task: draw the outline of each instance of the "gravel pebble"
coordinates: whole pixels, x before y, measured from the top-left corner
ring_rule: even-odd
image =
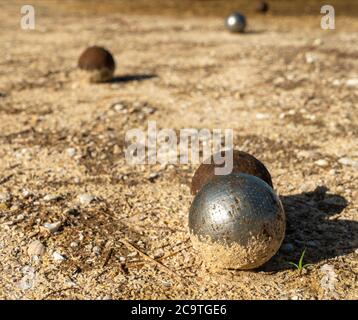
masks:
[[[27,250],[28,254],[30,257],[36,255],[36,256],[40,256],[44,254],[45,252],[45,247],[39,240],[35,240],[29,244]]]
[[[345,158],[340,158],[338,161],[340,164],[354,167],[358,167],[358,161],[354,160],[350,158],[344,157]]]
[[[66,149],[66,152],[69,157],[74,157],[76,154],[76,149],[74,148],[70,148]]]
[[[307,52],[305,55],[305,59],[308,64],[313,64],[316,60],[317,62],[317,57],[312,53],[311,52]]]
[[[30,266],[26,266],[22,268],[23,277],[21,279],[18,284],[18,287],[22,290],[27,290],[32,289],[35,283],[36,274],[34,268],[33,268]]]
[[[65,257],[61,255],[61,254],[56,251],[54,252],[53,252],[52,256],[54,260],[55,261],[60,262],[66,259],[65,258]]]
[[[78,196],[79,202],[83,205],[88,205],[96,199],[96,197],[92,195],[88,194],[82,194]]]
[[[319,166],[324,167],[328,166],[329,163],[327,163],[329,162],[323,159],[320,159],[316,161],[315,160],[315,164]]]
[[[61,197],[61,196],[53,194],[49,194],[45,196],[44,196],[43,200],[47,202],[56,201],[60,199]]]
[[[256,115],[256,119],[259,120],[263,120],[268,119],[271,117],[267,114],[261,113],[257,113]]]
[[[61,223],[59,220],[58,222],[50,223],[46,223],[42,226],[50,232],[53,233],[57,232],[61,225]]]
[[[28,190],[24,189],[22,192],[23,197],[26,199],[30,197],[31,195],[32,197],[32,193]]]
[[[9,193],[0,193],[0,202],[5,202],[3,203],[10,201],[11,199],[11,194]]]
[[[92,251],[95,255],[99,255],[101,251],[99,247],[98,246],[94,246],[96,247],[93,247]]]
[[[125,109],[126,108],[124,104],[120,103],[116,103],[111,106],[115,111],[119,112]]]
[[[156,172],[149,174],[148,179],[150,182],[154,182],[160,175],[160,173]]]
[[[350,87],[354,87],[358,86],[358,78],[351,78],[353,79],[349,79],[346,81],[346,85]]]

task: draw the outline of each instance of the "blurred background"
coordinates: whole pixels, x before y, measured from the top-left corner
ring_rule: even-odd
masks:
[[[112,13],[116,11],[121,13],[146,14],[156,14],[186,16],[220,16],[225,15],[238,8],[244,12],[254,12],[258,1],[250,0],[149,0],[104,0],[100,1],[94,0],[44,0],[40,1],[52,5],[56,4],[59,10],[63,9],[67,10],[80,11],[84,14],[97,14]],[[332,0],[328,1],[324,0],[269,0],[270,7],[269,14],[274,15],[316,15],[320,13],[320,8],[324,5],[328,4],[334,6],[337,15],[343,15],[356,16],[358,12],[358,1],[354,0]]]

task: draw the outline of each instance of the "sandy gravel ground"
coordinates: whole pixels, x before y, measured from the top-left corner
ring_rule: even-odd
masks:
[[[0,299],[189,299],[358,299],[358,243],[358,46],[358,19],[341,17],[336,20],[336,31],[324,31],[319,28],[320,17],[250,17],[248,34],[236,35],[226,33],[220,18],[190,18],[111,14],[89,17],[38,4],[36,31],[25,32],[19,28],[19,1],[0,2],[0,203]],[[265,163],[272,175],[274,186],[283,201],[288,221],[286,238],[282,247],[273,259],[258,270],[209,273],[188,241],[187,218],[191,200],[190,181],[197,165],[157,165],[129,166],[124,159],[124,133],[131,128],[146,129],[148,120],[156,120],[158,128],[234,128],[236,148],[251,153]],[[104,45],[113,52],[118,65],[114,82],[105,84],[87,84],[77,77],[76,62],[82,50],[92,44]],[[311,264],[301,274],[288,265],[289,261],[297,262],[306,247],[305,262]],[[27,248],[38,239],[44,246],[42,256],[30,258]],[[43,226],[47,223],[58,223],[53,234]]]

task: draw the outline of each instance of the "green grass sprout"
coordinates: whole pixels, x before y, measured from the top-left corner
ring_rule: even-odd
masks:
[[[313,264],[303,264],[303,261],[306,250],[306,248],[305,248],[302,253],[299,260],[298,264],[297,264],[293,262],[287,262],[291,265],[294,266],[296,270],[297,270],[301,273],[303,269]]]

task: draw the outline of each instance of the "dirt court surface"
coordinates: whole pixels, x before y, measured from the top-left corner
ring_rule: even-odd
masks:
[[[222,17],[178,17],[122,14],[117,12],[88,16],[33,0],[37,12],[36,31],[20,30],[20,1],[1,1],[0,6],[0,206],[0,299],[345,299],[358,299],[358,189],[358,22],[355,17],[338,16],[335,31],[320,30],[320,16],[249,16],[249,31],[242,35],[229,34],[223,27]],[[267,166],[272,175],[274,187],[281,197],[287,216],[286,238],[279,252],[260,269],[248,272],[232,270],[210,273],[192,247],[188,236],[187,219],[191,201],[190,182],[197,165],[127,165],[124,156],[126,131],[133,128],[146,130],[149,119],[157,121],[158,130],[162,128],[233,128],[236,148],[253,154]],[[109,84],[92,84],[81,81],[76,74],[77,58],[86,47],[95,43],[111,49],[117,62],[116,78]],[[306,247],[305,262],[311,264],[301,274],[289,265],[289,261],[297,262]],[[40,257],[29,257],[28,248],[36,239],[42,243],[45,251]],[[47,223],[58,223],[53,233],[43,226]]]

